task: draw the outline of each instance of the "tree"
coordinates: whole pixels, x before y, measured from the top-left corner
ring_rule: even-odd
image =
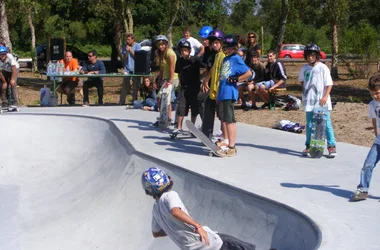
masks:
[[[276,46],[276,51],[278,52],[280,49],[281,44],[283,43],[287,20],[288,12],[288,0],[282,0],[281,9],[281,16],[279,26],[277,33]]]
[[[0,0],[0,39],[6,43],[7,47],[11,50],[12,50],[12,44],[10,40],[8,25],[8,21],[6,11],[5,0]]]
[[[179,10],[180,4],[180,0],[171,0],[170,3],[172,4],[173,8],[172,7],[169,16],[169,22],[168,27],[166,33],[167,36],[169,41],[169,47],[173,47],[172,38],[173,25],[177,16],[177,14]]]
[[[325,0],[325,6],[324,6],[327,16],[329,20],[331,29],[332,52],[331,75],[333,79],[338,79],[338,57],[339,49],[338,38],[339,26],[344,20],[348,18],[348,0]]]

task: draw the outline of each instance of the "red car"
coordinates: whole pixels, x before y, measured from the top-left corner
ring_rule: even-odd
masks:
[[[279,58],[292,58],[303,59],[304,57],[304,49],[305,45],[299,44],[282,44],[280,48]],[[322,51],[320,52],[321,56],[321,59],[326,59],[326,54]]]

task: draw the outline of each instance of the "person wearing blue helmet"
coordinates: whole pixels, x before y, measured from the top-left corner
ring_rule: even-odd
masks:
[[[12,54],[8,53],[8,50],[6,46],[0,46],[0,67],[2,70],[2,74],[4,77],[4,81],[2,81],[1,96],[2,102],[2,106],[14,105],[17,106],[18,104],[17,81],[19,65],[15,59]],[[8,101],[7,94],[7,88],[9,87],[11,88],[11,92],[9,97],[11,100],[11,102]]]
[[[202,63],[206,66],[206,75],[208,71],[212,66],[213,60],[213,59],[215,56],[215,52],[212,48],[212,44],[211,44],[209,39],[208,38],[209,34],[213,31],[213,28],[210,26],[204,26],[200,29],[199,34],[199,36],[203,39],[202,43],[204,47],[204,51]]]
[[[188,211],[177,192],[172,190],[174,183],[168,175],[162,170],[156,167],[152,167],[143,172],[141,179],[142,187],[147,195],[152,196],[155,200],[152,211],[152,233],[154,238],[169,236],[172,241],[182,250],[254,250],[255,246],[228,235],[215,232],[208,227],[201,224],[191,217]]]
[[[247,80],[252,76],[252,72],[237,53],[238,49],[238,43],[236,37],[232,35],[226,35],[223,40],[224,48],[227,55],[223,60],[220,75],[220,81],[217,94],[217,100],[222,110],[222,115],[221,119],[223,128],[224,143],[228,146],[223,145],[217,152],[218,155],[222,157],[228,157],[235,156],[237,152],[235,144],[236,138],[236,122],[234,114],[234,104],[237,99],[238,101],[238,89],[237,84]]]

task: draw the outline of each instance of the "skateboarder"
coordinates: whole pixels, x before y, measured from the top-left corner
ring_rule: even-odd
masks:
[[[330,117],[330,110],[332,110],[332,106],[330,97],[330,93],[332,88],[333,82],[331,77],[329,68],[325,64],[320,62],[320,48],[315,44],[308,44],[304,50],[304,57],[308,64],[306,64],[301,68],[298,79],[303,88],[302,99],[303,108],[306,113],[306,141],[305,143],[306,147],[302,154],[305,156],[310,156],[310,144],[312,128],[313,114],[313,110],[316,104],[322,106],[327,105],[328,112],[327,113],[326,130],[327,144],[329,155],[332,158],[337,155],[336,148],[336,143]],[[321,93],[321,100],[318,99],[318,93]]]
[[[372,146],[369,152],[362,168],[360,178],[360,182],[353,194],[350,201],[358,201],[365,200],[368,196],[368,192],[371,180],[373,170],[376,166],[379,161],[380,151],[380,138],[379,134],[380,122],[380,75],[375,75],[370,78],[368,86],[369,91],[373,99],[368,106],[368,117],[372,119],[372,123],[374,131],[376,137]]]
[[[174,183],[172,179],[165,172],[158,168],[153,167],[146,170],[142,175],[142,186],[146,194],[152,196],[155,200],[152,212],[152,233],[154,238],[169,236],[174,243],[182,250],[254,250],[255,246],[228,235],[215,232],[206,226],[202,225],[190,216],[178,193],[172,190]]]
[[[224,133],[224,142],[227,143],[227,147],[222,147],[218,152],[219,155],[228,156],[233,156],[237,154],[237,151],[235,146],[236,134],[236,122],[234,114],[234,104],[238,97],[237,83],[245,81],[253,75],[250,69],[244,62],[241,57],[237,53],[237,47],[238,43],[235,36],[231,35],[226,35],[223,40],[223,46],[227,55],[223,60],[220,76],[220,80],[217,99],[222,110],[222,115],[221,119]]]
[[[9,105],[19,106],[18,105],[17,81],[18,76],[19,65],[15,59],[12,54],[8,53],[8,49],[4,46],[0,46],[0,66],[2,77],[3,75],[1,94],[2,92],[2,106],[5,107]],[[6,96],[7,96],[7,88],[10,87],[11,91],[9,98],[13,101],[10,104]]]
[[[179,105],[177,109],[178,127],[179,128],[172,133],[183,132],[182,127],[183,118],[188,115],[189,108],[191,107],[191,121],[195,123],[198,113],[198,94],[200,90],[200,69],[202,64],[200,56],[190,56],[191,48],[191,44],[185,40],[181,40],[178,45],[178,47],[181,57],[177,60],[176,64],[175,71],[179,76],[181,91],[180,89],[179,101]]]
[[[220,117],[220,113],[217,109],[217,105],[216,100],[219,83],[220,71],[223,60],[225,56],[223,49],[222,42],[224,35],[222,31],[218,29],[214,29],[209,35],[208,39],[212,42],[212,47],[216,53],[213,65],[207,74],[202,84],[201,90],[204,92],[209,93],[209,97],[205,99],[204,110],[202,126],[202,132],[208,137],[213,134],[214,120],[216,110],[217,112],[217,116]],[[210,80],[210,85],[208,84]]]
[[[173,102],[175,98],[175,89],[178,85],[178,76],[175,72],[175,66],[177,57],[174,51],[168,47],[168,40],[166,36],[162,35],[158,35],[156,38],[156,42],[157,48],[155,57],[155,61],[157,65],[158,65],[160,69],[160,73],[158,77],[160,79],[161,87],[158,97],[161,98],[160,94],[163,92],[163,88],[167,88],[170,84],[172,87],[171,102]],[[170,104],[169,107],[168,118],[171,119],[171,112],[172,108]],[[152,125],[156,127],[160,126],[158,121]],[[158,107],[162,106],[161,105],[160,99],[158,101]]]

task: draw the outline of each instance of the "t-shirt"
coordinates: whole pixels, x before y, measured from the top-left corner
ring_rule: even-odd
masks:
[[[252,64],[250,65],[251,69],[255,72],[254,80],[253,78],[254,83],[256,83],[261,82],[265,80],[265,67],[263,63],[261,62],[257,63],[259,64]]]
[[[223,51],[219,51],[215,56],[214,63],[212,67],[213,71],[212,72],[211,78],[210,91],[209,95],[210,99],[215,100],[216,100],[218,92],[219,87],[219,83],[220,73],[223,61],[223,60],[225,57],[225,55]]]
[[[221,70],[220,77],[220,81],[218,94],[217,101],[229,100],[236,101],[238,98],[238,93],[237,84],[232,84],[227,81],[227,78],[231,76],[239,76],[245,73],[250,70],[241,57],[237,54],[233,54],[224,58]]]
[[[93,64],[89,62],[86,62],[82,68],[82,70],[86,72],[99,71],[99,74],[104,74],[106,73],[105,66],[103,62],[99,60],[95,60],[97,61]],[[91,77],[87,79],[93,81],[99,81],[103,79],[101,78],[97,78]]]
[[[127,53],[126,49],[126,45],[124,45],[122,49],[122,55],[128,54],[127,55],[127,57],[126,62],[124,67],[124,71],[129,73],[132,74],[134,73],[134,68],[135,64],[134,55],[133,55],[129,52]],[[133,51],[137,51],[141,50],[141,45],[138,43],[134,42],[132,49]]]
[[[64,63],[64,71],[65,73],[68,66],[70,71],[74,71],[78,70],[79,66],[78,60],[76,58],[72,58],[68,63],[66,60],[60,60],[60,64]],[[78,79],[75,77],[65,77],[61,80],[66,81],[75,81]]]
[[[202,61],[205,66],[207,71],[209,71],[212,66],[213,65],[216,53],[215,50],[212,49],[206,46],[205,51],[202,57],[203,59],[203,61]]]
[[[12,72],[12,66],[16,66],[16,69],[20,68],[19,67],[19,65],[13,55],[9,53],[7,53],[7,56],[4,62],[0,60],[0,70],[3,70],[7,72]]]
[[[190,216],[185,206],[176,191],[170,191],[164,193],[155,203],[153,207],[152,226],[152,231],[156,233],[163,230],[180,249],[185,250],[219,250],[223,243],[218,234],[207,227],[203,225],[203,229],[207,232],[210,245],[206,246],[200,239],[199,234],[194,232],[194,227],[188,224],[182,222],[172,216],[171,211],[172,209],[177,207]]]
[[[191,50],[190,55],[193,56],[195,55],[195,51],[199,49],[200,49],[201,46],[203,46],[202,43],[201,43],[196,39],[192,37],[188,38],[190,39],[186,39],[184,38],[180,39],[178,43],[185,40],[189,42],[191,46]]]
[[[380,102],[378,102],[374,100],[373,100],[369,103],[368,108],[368,117],[372,119],[375,118],[376,120],[377,131],[380,132]],[[379,133],[375,139],[374,144],[376,144],[380,145],[380,135]]]
[[[303,83],[302,102],[303,108],[305,112],[311,112],[316,105],[318,106],[319,100],[324,96],[327,86],[334,85],[330,74],[330,70],[328,68],[324,63],[319,62],[313,67],[308,64],[305,64],[300,71],[298,80]],[[329,95],[326,103],[328,110],[332,110],[331,99]]]
[[[190,58],[186,59],[182,57],[179,58],[176,63],[175,72],[179,74],[180,83],[182,89],[187,89],[193,92],[199,92],[200,88],[200,70],[202,62],[201,63],[201,58],[196,56],[191,56]]]
[[[174,56],[174,67],[175,67],[177,59],[177,57],[175,53],[172,49],[168,49],[165,57],[162,64],[163,70],[163,78],[170,80],[170,75],[169,60],[170,56]],[[179,74],[175,73],[174,74],[173,80],[176,79],[178,79],[178,75]]]

